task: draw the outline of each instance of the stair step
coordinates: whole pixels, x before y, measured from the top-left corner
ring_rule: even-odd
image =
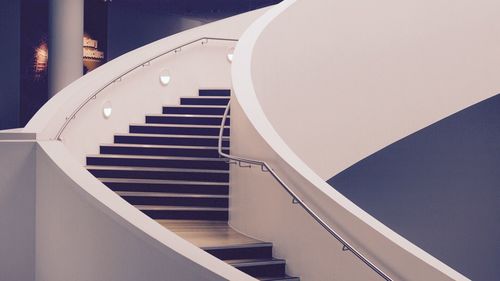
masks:
[[[164,106],[162,112],[165,114],[187,114],[208,115],[223,115],[225,111],[226,107],[227,106],[206,106],[186,105],[173,105],[169,106]]]
[[[231,93],[231,90],[227,89],[200,89],[199,92],[199,96],[225,96],[229,97]]]
[[[272,258],[273,245],[244,236],[231,229],[227,223],[229,215],[229,164],[223,159],[219,158],[218,145],[220,126],[232,92],[227,89],[199,89],[199,96],[180,97],[180,105],[163,106],[161,114],[146,114],[144,124],[131,124],[128,134],[114,134],[114,143],[100,145],[100,155],[88,155],[86,168],[105,185],[139,210],[169,229],[172,224],[179,235],[188,235],[190,241],[207,252],[240,270],[262,281],[301,281],[296,277],[291,277],[285,274],[286,260]],[[222,149],[226,153],[230,152],[230,119],[229,114],[223,129]],[[222,237],[214,239],[214,233]]]
[[[257,278],[261,277],[263,278],[278,277],[282,277],[286,276],[285,271],[285,260],[279,259],[266,259],[262,260],[232,260],[226,261],[231,265],[244,272],[252,276]]]
[[[192,181],[202,181],[226,183],[229,182],[229,172],[222,170],[212,170],[190,169],[163,168],[141,167],[104,166],[86,166],[87,170],[95,176],[103,178],[122,178],[145,179],[181,180]]]
[[[180,104],[183,105],[221,105],[225,106],[229,103],[230,97],[210,96],[196,96],[194,97],[181,97],[180,100]]]
[[[108,178],[107,178],[99,178],[100,181],[112,190],[116,192],[123,191],[146,192],[165,192],[172,193],[195,194],[227,195],[229,186],[221,183],[201,181],[185,181],[163,180],[139,179]]]
[[[207,247],[201,248],[204,250],[214,256],[222,260],[252,259],[272,259],[272,243],[253,243],[251,244],[236,245],[232,245],[217,247]]]
[[[102,166],[125,166],[148,167],[180,168],[195,169],[224,170],[229,170],[229,164],[224,159],[218,158],[209,158],[187,157],[165,156],[130,155],[101,154],[99,155],[91,155],[87,156],[87,165]]]
[[[145,123],[156,124],[182,124],[205,125],[221,125],[222,119],[224,117],[217,115],[205,115],[173,114],[151,114],[146,116]],[[227,118],[224,125],[229,125],[231,119]]]
[[[227,195],[215,195],[193,194],[171,193],[149,192],[118,192],[116,193],[132,205],[150,205],[173,206],[207,207],[228,208],[229,198]]]
[[[186,135],[179,135],[157,134],[116,134],[114,137],[114,142],[117,143],[147,144],[170,145],[202,146],[218,146],[219,136],[208,136]],[[222,147],[229,147],[229,137],[223,137],[222,142]]]
[[[296,277],[291,277],[287,275],[286,275],[282,277],[270,277],[258,278],[259,280],[264,281],[300,281],[300,278]]]
[[[199,220],[222,221],[228,221],[228,209],[226,208],[193,207],[167,206],[136,205],[134,206],[153,219],[164,219],[187,220]]]
[[[129,144],[108,144],[100,146],[100,153],[103,154],[137,155],[162,156],[194,157],[201,158],[219,158],[218,148],[214,146],[180,146],[158,145]],[[229,149],[225,147],[223,149],[224,153],[229,153]]]
[[[227,195],[217,195],[195,194],[188,194],[178,193],[156,192],[138,192],[122,191],[118,191],[117,194],[121,196],[138,197],[172,197],[193,198],[222,198],[227,199],[230,197]],[[137,204],[140,205],[142,204]]]
[[[220,126],[214,125],[203,125],[171,124],[147,124],[131,124],[129,127],[129,132],[132,133],[160,134],[168,134],[191,135],[218,136],[220,131]],[[228,126],[226,126],[223,131],[223,136],[228,136],[230,130]]]

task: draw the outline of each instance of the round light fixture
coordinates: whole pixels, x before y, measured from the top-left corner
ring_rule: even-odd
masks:
[[[233,61],[234,53],[235,48],[233,47],[231,48],[230,48],[228,53],[227,56],[228,61],[231,62]]]
[[[160,83],[164,86],[168,85],[169,84],[171,80],[171,76],[168,70],[162,70],[159,77],[160,79]]]
[[[103,105],[103,107],[102,109],[104,118],[108,119],[109,118],[111,117],[112,111],[112,105],[110,101],[106,101]]]

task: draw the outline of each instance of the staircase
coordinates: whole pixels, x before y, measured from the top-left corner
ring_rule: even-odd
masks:
[[[299,281],[298,277],[290,277],[285,274],[286,261],[282,259],[275,259],[272,255],[272,244],[256,240],[238,233],[227,224],[229,208],[229,164],[219,157],[217,149],[219,130],[225,108],[230,98],[230,90],[199,90],[199,96],[180,98],[180,105],[163,107],[163,115],[146,115],[145,124],[130,124],[129,134],[115,134],[114,143],[100,146],[100,154],[87,156],[87,169],[107,186],[127,201],[165,227],[209,253],[257,279],[272,281]],[[229,154],[229,145],[230,121],[228,117],[223,134],[223,151]]]

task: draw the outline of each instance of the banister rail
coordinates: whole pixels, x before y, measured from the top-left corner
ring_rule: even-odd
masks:
[[[350,252],[353,254],[382,278],[387,281],[394,281],[389,276],[369,260],[349,243],[339,234],[333,229],[310,208],[276,173],[269,164],[263,161],[236,156],[224,153],[222,150],[222,140],[225,123],[230,107],[230,100],[226,107],[222,120],[219,132],[218,147],[218,153],[221,158],[226,158],[230,162],[231,160],[236,161],[231,163],[237,163],[240,167],[244,166],[240,163],[247,163],[245,164],[260,166],[263,172],[269,172],[272,176],[285,190],[292,198],[292,204],[298,204],[318,223],[337,240],[343,245],[341,250]]]
[[[69,124],[76,116],[80,110],[92,100],[96,98],[96,96],[108,87],[113,84],[122,80],[123,77],[137,69],[149,65],[153,61],[163,56],[173,52],[177,53],[181,51],[183,47],[199,42],[203,45],[207,44],[210,41],[226,41],[237,42],[238,39],[227,38],[211,37],[202,37],[197,39],[183,44],[174,48],[161,53],[154,56],[145,61],[130,68],[123,72],[119,75],[112,79],[107,83],[94,92],[86,99],[68,116],[63,124],[55,136],[54,140],[61,140],[61,136],[64,131]]]

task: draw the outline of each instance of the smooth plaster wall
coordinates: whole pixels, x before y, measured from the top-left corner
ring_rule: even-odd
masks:
[[[445,117],[500,92],[500,36],[500,21],[496,12],[500,10],[500,1],[486,0],[479,4],[468,0],[404,1],[391,0],[371,1],[362,0],[340,1],[309,0],[299,1],[286,11],[286,16],[278,18],[261,34],[253,54],[252,75],[255,91],[267,117],[282,138],[316,173],[326,180],[367,156],[404,137]]]
[[[372,217],[328,185],[323,179],[327,179],[368,155],[420,129],[462,109],[496,94],[500,85],[498,80],[500,56],[497,50],[500,24],[494,12],[500,4],[494,1],[487,1],[479,5],[466,1],[422,1],[409,4],[396,1],[311,1],[284,1],[293,5],[277,16],[274,8],[252,25],[244,34],[236,50],[232,71],[235,96],[254,129],[270,148],[266,151],[251,137],[235,144],[232,131],[232,153],[269,161],[280,175],[327,222],[397,280],[467,280],[464,276],[422,250]],[[236,177],[232,184],[232,201],[235,207],[230,222],[240,229],[283,242],[277,250],[289,254],[291,269],[307,272],[310,268],[297,266],[295,255],[306,256],[307,252],[287,244],[288,236],[280,241],[279,226],[287,221],[286,217],[280,218],[280,225],[269,223],[267,217],[252,218],[256,212],[248,202],[266,202],[273,188],[281,188],[267,181],[267,188],[260,188],[260,181],[253,181],[251,170],[235,168]],[[274,208],[262,203],[258,209],[259,214],[279,209],[281,215],[294,214],[293,208],[276,200]],[[306,219],[296,216],[294,228],[300,224],[306,229]],[[333,267],[321,269],[324,280],[330,270],[337,272]],[[320,237],[309,239],[311,244],[319,243]],[[340,273],[348,275],[354,266]],[[242,137],[249,135],[238,130]],[[329,252],[327,246],[321,251]],[[311,272],[318,275],[319,269]]]
[[[64,133],[62,142],[53,139],[68,115],[98,89],[131,67],[142,63],[152,56],[204,36],[237,38],[248,25],[265,10],[259,10],[195,29],[164,39],[125,55],[99,68],[71,84],[48,102],[22,130],[6,132],[4,138],[13,138],[16,133],[36,137],[38,143],[36,159],[37,166],[36,175],[37,194],[36,201],[36,259],[35,272],[37,281],[69,281],[77,276],[83,280],[190,280],[251,280],[255,279],[207,253],[166,229],[129,204],[105,186],[87,171],[74,155],[79,156],[87,143],[97,146],[99,138],[109,138],[119,124],[127,127],[131,113],[140,111],[143,119],[150,106],[161,109],[162,99],[170,100],[184,94],[193,95],[196,91],[179,91],[173,96],[169,96],[167,89],[174,90],[177,83],[196,90],[201,87],[211,87],[230,86],[229,65],[226,56],[230,46],[211,42],[191,48],[186,47],[162,60],[141,67],[108,89],[115,92],[105,94],[89,102],[89,106],[82,110]],[[174,75],[170,88],[160,86],[158,75],[160,69],[171,67],[172,74],[187,71],[194,66],[205,50],[208,62],[218,60],[218,71],[209,72],[209,67],[199,69],[204,75],[192,76]],[[107,123],[102,120],[102,98],[108,99],[114,96],[112,118]],[[175,59],[191,62],[183,68],[174,66]],[[149,99],[141,92],[150,86],[156,90],[147,92],[156,99]]]
[[[11,0],[9,1],[2,1],[0,8],[0,38],[4,39],[0,45],[0,64],[1,68],[0,73],[0,129],[16,128],[19,127],[20,89],[20,60],[21,12],[21,0]]]
[[[245,28],[266,10],[260,9],[194,28],[157,41],[123,55],[94,70],[73,83],[54,97],[37,113],[23,130],[27,132],[37,132],[38,139],[54,139],[71,113],[88,99],[87,103],[70,122],[60,137],[83,165],[87,155],[98,153],[100,143],[112,143],[114,133],[127,133],[130,123],[144,123],[145,114],[160,114],[163,105],[178,104],[179,97],[197,95],[200,88],[231,88],[230,63],[227,59],[227,55],[236,42],[210,40],[206,45],[199,41],[183,48],[180,52],[172,52],[157,59],[146,65],[142,65],[156,55],[175,49],[184,44],[205,37],[212,37],[238,39]],[[168,86],[160,85],[159,74],[168,69],[172,78]],[[106,101],[112,104],[112,114],[110,118],[105,119],[101,111]],[[140,66],[118,82],[112,82],[123,73],[136,66]],[[107,83],[111,84],[97,95],[95,99],[89,98]]]
[[[0,254],[0,280],[8,281],[12,280],[35,281],[35,275],[34,268],[35,266],[35,198],[36,194],[35,189],[35,163],[36,143],[33,141],[0,141]]]
[[[364,159],[327,181],[347,197],[391,228],[428,252],[474,280],[498,280],[500,276],[500,224],[500,170],[500,95],[491,98],[444,119],[393,144]]]
[[[84,169],[73,160],[63,144],[57,141],[39,142],[36,157],[36,182],[37,186],[36,211],[36,281],[94,280],[153,281],[162,280],[196,280],[217,281],[231,278],[250,281],[254,279],[238,272],[233,268],[214,258],[200,249],[190,245],[191,251],[184,249],[183,253],[178,252],[180,248],[186,248],[187,243],[156,223],[102,185],[97,199],[95,188],[82,188],[79,183],[90,180],[97,181],[91,174],[79,172]],[[162,238],[173,244],[168,247],[142,231],[130,222],[136,220],[139,215],[149,224],[153,223],[155,230],[164,231]],[[225,278],[214,272],[222,267],[213,261],[221,263],[226,274]],[[208,260],[212,263],[210,269],[199,264]],[[102,203],[115,201],[114,210]],[[122,216],[126,209],[133,210],[128,212],[126,220]],[[114,211],[120,208],[120,216]],[[196,261],[189,260],[196,256]]]

